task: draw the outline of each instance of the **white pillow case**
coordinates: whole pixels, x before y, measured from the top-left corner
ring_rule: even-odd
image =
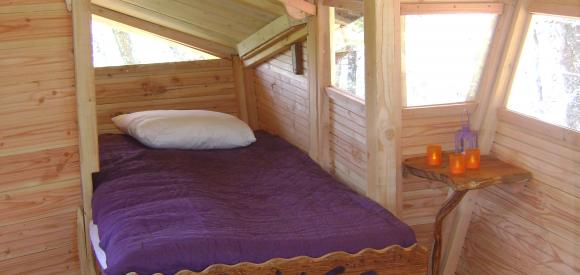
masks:
[[[242,121],[236,117],[228,114],[203,110],[153,110],[120,115],[113,118],[113,123],[123,132],[133,137],[145,145],[152,148],[169,149],[228,149],[247,146],[256,141],[253,131]]]

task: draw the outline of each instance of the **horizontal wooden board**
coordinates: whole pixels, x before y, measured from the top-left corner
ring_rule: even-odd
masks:
[[[71,212],[21,223],[0,227],[0,243],[2,243],[0,250],[0,262],[11,259],[62,247],[73,245],[73,237],[76,233],[76,213],[72,210]]]
[[[65,10],[49,10],[43,11],[21,13],[12,13],[2,14],[0,17],[0,26],[4,26],[0,30],[0,42],[19,40],[29,40],[41,38],[64,37],[72,37],[72,21],[69,13]]]
[[[2,180],[0,184],[0,193],[8,191],[37,186],[54,182],[78,178],[80,166],[79,161],[78,146],[70,146],[68,147],[27,153],[10,156],[0,157],[0,177]]]
[[[63,213],[68,213],[77,209],[81,203],[80,186],[80,179],[72,179],[59,182],[5,192],[0,193],[0,226],[10,225],[38,219]]]
[[[0,274],[26,274],[35,275],[58,274],[68,275],[69,274],[81,274],[77,248],[76,244],[68,244],[62,247],[31,254],[25,256],[19,257],[4,261],[0,261]]]

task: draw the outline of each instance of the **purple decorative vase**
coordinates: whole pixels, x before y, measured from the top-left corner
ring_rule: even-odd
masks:
[[[465,119],[462,120],[461,129],[455,133],[455,153],[461,153],[468,149],[477,148],[477,132],[470,129],[470,121],[469,114],[467,110],[465,110]]]

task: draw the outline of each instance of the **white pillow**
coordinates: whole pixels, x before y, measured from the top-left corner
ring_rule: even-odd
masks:
[[[255,137],[252,131],[244,122],[233,116],[228,114],[203,110],[156,110],[154,111],[146,111],[120,115],[113,118],[113,123],[123,132],[133,137],[145,145],[152,148],[177,149],[226,149],[247,146],[256,141]]]

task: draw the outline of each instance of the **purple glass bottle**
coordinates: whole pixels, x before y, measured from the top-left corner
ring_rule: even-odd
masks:
[[[468,149],[477,148],[477,132],[470,129],[470,121],[469,114],[467,110],[465,110],[464,115],[465,115],[461,125],[461,129],[455,133],[455,153],[461,153]]]

